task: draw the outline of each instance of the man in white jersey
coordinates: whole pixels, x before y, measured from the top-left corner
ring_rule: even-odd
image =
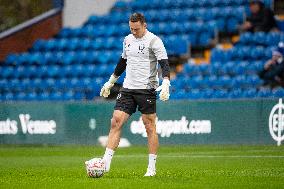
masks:
[[[120,140],[122,126],[132,114],[136,112],[136,107],[142,114],[142,119],[147,133],[148,139],[149,160],[146,174],[143,176],[155,176],[156,172],[156,165],[157,152],[159,144],[156,129],[156,91],[161,90],[159,96],[162,101],[165,101],[169,99],[170,71],[167,54],[165,48],[161,39],[146,29],[146,23],[144,15],[140,13],[135,13],[130,16],[129,23],[131,34],[125,37],[123,44],[123,51],[120,60],[115,69],[108,82],[106,82],[101,90],[100,95],[107,98],[110,93],[110,90],[121,74],[126,70],[126,76],[124,80],[123,85],[117,97],[116,103],[111,121],[111,126],[108,138],[108,142],[103,159],[106,165],[106,171],[109,171],[112,158]],[[158,88],[158,72],[157,74],[158,63],[161,65],[163,80],[162,85]]]

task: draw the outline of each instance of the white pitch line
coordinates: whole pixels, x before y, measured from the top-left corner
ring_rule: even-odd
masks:
[[[271,155],[160,155],[159,158],[284,158],[284,155],[277,156]],[[113,157],[122,158],[147,158],[147,155],[116,155]]]

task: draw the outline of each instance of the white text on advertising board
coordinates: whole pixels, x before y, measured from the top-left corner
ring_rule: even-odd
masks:
[[[209,120],[193,120],[189,122],[186,118],[185,116],[182,116],[180,120],[158,120],[158,118],[157,117],[156,124],[156,128],[157,134],[158,134],[162,137],[169,137],[173,134],[207,134],[211,133],[211,121]],[[139,134],[146,138],[147,134],[141,117],[138,121],[132,121],[130,125],[130,127],[131,133],[135,134]]]
[[[18,126],[18,122],[15,120],[7,119],[4,121],[0,121],[0,134],[9,134],[13,135],[18,134],[19,130],[21,130],[23,134],[55,134],[56,132],[56,122],[53,120],[32,120],[30,115],[28,114],[21,114],[19,115],[20,125],[20,129]]]

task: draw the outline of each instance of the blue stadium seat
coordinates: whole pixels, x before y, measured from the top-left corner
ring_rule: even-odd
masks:
[[[256,71],[257,72],[261,71],[263,69],[266,62],[267,61],[265,61],[259,60],[261,61],[256,61],[252,62],[254,65],[254,67]]]
[[[61,29],[58,35],[59,38],[67,38],[71,37],[72,29],[70,28],[64,27],[66,28]]]
[[[78,38],[71,38],[68,43],[69,43],[68,48],[69,51],[74,51],[80,49],[80,44],[81,40]]]
[[[63,77],[58,79],[57,79],[55,84],[57,88],[62,89],[68,88],[71,86],[68,86],[68,80],[70,80],[65,77]]]
[[[40,101],[45,101],[50,100],[49,97],[50,97],[50,93],[46,92],[48,91],[42,91],[44,92],[39,92],[37,95],[37,100]]]
[[[15,90],[15,88],[18,88],[20,82],[19,79],[14,78],[10,80],[9,79],[9,84],[11,88],[11,89]]]
[[[74,99],[74,92],[71,90],[67,90],[69,91],[64,91],[62,94],[62,100],[66,101],[70,101],[70,100]]]
[[[259,75],[253,74],[255,75],[251,75],[247,76],[247,82],[254,88],[256,88],[262,85],[263,84],[263,80],[262,80],[257,76]]]
[[[197,34],[195,33],[190,33],[188,36],[188,42],[189,42],[191,46],[196,46],[198,42],[197,39]]]
[[[113,56],[111,51],[106,51],[104,52],[99,54],[97,58],[98,62],[103,65],[107,64],[108,63],[109,63],[112,58],[112,56]]]
[[[238,27],[240,23],[239,24],[239,19],[235,17],[231,17],[227,19],[226,22],[226,31],[230,32],[234,32],[238,30]]]
[[[19,78],[23,77],[25,69],[25,67],[23,66],[20,66],[16,67],[14,72],[13,75],[14,78]],[[2,73],[1,71],[0,73]]]
[[[90,25],[85,25],[82,29],[83,34],[81,35],[85,35],[83,36],[90,38],[97,37],[95,36],[96,28],[94,25],[88,24]]]
[[[51,39],[47,40],[44,44],[43,49],[45,51],[50,51],[55,50],[57,44],[55,39]]]
[[[210,0],[212,1],[207,1],[207,5],[210,9],[211,6],[211,8],[215,8],[219,6],[219,1],[217,0]]]
[[[80,64],[76,64],[72,66],[74,67],[72,68],[74,73],[73,76],[80,77],[80,76],[84,76],[85,75],[84,70],[85,72],[84,65]]]
[[[237,75],[237,76],[232,78],[232,87],[235,88],[246,88],[246,83],[247,85],[246,81],[246,77],[243,75]]]
[[[245,16],[245,10],[243,6],[236,6],[238,7],[234,7],[234,11],[233,12],[232,11],[233,17],[237,19],[239,24],[243,23]],[[239,1],[234,1],[237,2],[241,2],[241,0]]]
[[[42,52],[41,55],[42,56],[41,61],[40,59],[42,65],[49,64],[51,64],[55,62],[57,57],[55,56],[57,54],[56,52],[55,55],[53,54],[55,53],[49,52]]]
[[[204,99],[208,99],[212,98],[212,96],[214,92],[214,90],[209,88],[210,89],[205,89],[201,92],[204,93],[202,95]]]
[[[101,64],[103,65],[99,65],[97,68],[97,76],[101,77],[105,77],[109,75],[108,72],[108,66],[105,64]]]
[[[243,45],[248,45],[252,43],[254,39],[253,36],[253,34],[248,32],[244,32],[246,33],[242,33],[240,36],[240,38],[238,42],[239,43]]]
[[[217,91],[216,89],[212,95],[212,98],[219,99],[227,98],[228,96],[228,92],[227,91],[222,89],[218,89]]]
[[[91,40],[87,38],[84,38],[80,40],[78,45],[80,50],[87,50],[91,48],[91,43],[92,41]]]
[[[228,71],[226,66],[221,63],[214,62],[216,63],[212,65],[212,72],[216,74],[218,76],[220,76],[228,74]]]
[[[205,77],[206,76],[208,76],[212,74],[212,70],[210,65],[208,64],[200,64],[198,67],[199,71],[199,75],[200,74]]]
[[[284,97],[284,89],[282,88],[275,88],[277,89],[273,89],[272,92],[273,97],[282,98]]]
[[[268,97],[272,97],[272,91],[270,89],[264,88],[262,88],[258,91],[257,96],[258,97],[262,97],[267,98]]]
[[[213,89],[214,88],[218,78],[217,77],[216,75],[212,75],[207,78],[205,78],[206,84],[207,82],[208,87]]]
[[[21,101],[25,101],[27,97],[27,94],[24,92],[20,92],[16,94],[14,98],[14,100]]]
[[[40,86],[42,82],[42,79],[38,78],[35,78],[30,80],[28,88],[33,89],[34,90],[38,88],[41,89],[41,86]],[[21,87],[23,86],[19,85],[20,88],[23,88]]]
[[[186,95],[187,98],[192,99],[202,99],[203,98],[203,94],[201,93],[199,89],[193,89],[189,91]]]
[[[36,67],[37,76],[39,77],[43,77],[41,78],[47,77],[48,73],[48,66],[46,65],[42,65],[44,66]],[[29,75],[31,75],[30,69],[28,72],[29,72]]]
[[[195,76],[190,79],[189,79],[188,83],[189,81],[189,87],[193,89],[198,89],[202,88],[202,83],[203,85],[202,80],[203,82],[203,77],[199,75],[200,76]]]
[[[26,99],[24,100],[29,101],[33,101],[37,100],[37,95],[35,91],[29,91],[31,92],[27,92],[26,95]]]
[[[230,59],[233,60],[243,60],[250,59],[252,53],[251,52],[251,48],[248,46],[237,46],[233,48],[228,51],[230,54],[231,52],[231,58],[227,58],[230,60]]]
[[[277,46],[281,39],[281,34],[277,32],[271,32],[267,34],[266,43],[268,46]]]
[[[76,55],[74,51],[69,51],[66,53],[64,53],[62,59],[63,57],[62,62],[64,64],[73,64],[75,59],[75,55]]]
[[[48,70],[47,75],[49,77],[57,77],[60,73],[60,67],[56,65],[50,65],[52,66],[48,66]]]
[[[114,11],[116,12],[112,12],[107,16],[106,17],[110,19],[107,19],[108,23],[113,24],[120,24],[128,20],[125,18],[127,17],[126,14],[122,14],[126,11],[121,12],[119,11]]]
[[[5,89],[9,87],[8,79],[2,78],[0,80],[0,89]]]
[[[197,44],[203,46],[209,45],[212,39],[212,37],[211,32],[201,32],[199,36],[199,38]]]
[[[266,33],[262,32],[256,32],[255,34],[254,32],[253,38],[252,40],[255,45],[266,45]]]
[[[33,52],[34,51],[38,51],[39,52],[45,50],[45,45],[46,41],[41,39],[39,39],[35,41],[32,47]]]
[[[250,88],[252,89],[247,89],[243,91],[243,95],[241,95],[245,98],[256,98],[257,96],[257,92],[256,88]]]
[[[239,88],[235,88],[231,90],[228,95],[229,98],[234,99],[242,98],[242,90]]]
[[[166,44],[165,44],[168,48],[171,53],[169,54],[178,55],[182,55],[187,53],[188,51],[188,44],[186,40],[178,36],[170,36],[166,42]]]
[[[101,23],[101,17],[100,17],[96,15],[91,15],[93,16],[90,16],[87,22],[87,23],[92,24],[97,24]]]
[[[190,90],[190,83],[192,79],[193,78],[190,78],[186,76],[183,77],[182,75],[181,77],[177,77],[177,79],[178,79],[176,84],[178,88],[178,90],[183,89]]]
[[[17,54],[8,54],[6,58],[5,59],[5,63],[11,65],[16,65],[17,64],[18,56]]]
[[[226,19],[222,17],[221,18],[217,18],[216,20],[217,24],[217,27],[219,31],[225,32],[226,28]]]
[[[266,49],[262,47],[258,46],[260,47],[256,47],[252,49],[251,48],[250,55],[250,59],[253,60],[260,60],[264,58],[265,56],[265,51]]]
[[[29,57],[30,59],[29,54],[30,53],[21,53],[17,58],[17,64],[28,64],[29,62]]]
[[[171,94],[170,99],[179,99],[177,100],[183,99],[187,99],[188,97],[187,98],[188,93],[189,92],[187,92],[183,89],[184,90],[179,90]]]
[[[48,99],[52,101],[58,101],[62,99],[62,93],[58,91],[54,91],[50,93]]]
[[[244,71],[246,72],[244,73],[248,75],[255,74],[258,72],[257,68],[257,64],[256,66],[255,61],[250,61],[252,62],[248,62],[245,64],[248,66],[246,66]]]
[[[219,77],[217,81],[216,86],[218,88],[226,89],[231,88],[232,83],[231,79],[232,78],[227,75],[225,75],[220,77]]]
[[[85,97],[83,92],[79,91],[75,91],[74,96],[74,100],[83,100]]]
[[[68,49],[69,44],[69,40],[66,38],[60,38],[62,39],[58,39],[57,45],[56,49],[57,47],[57,50],[63,51]]]
[[[11,92],[6,92],[8,93],[4,93],[2,99],[3,97],[3,101],[11,101],[15,99],[15,97],[13,93]]]
[[[128,8],[129,4],[129,2],[123,1],[119,1],[115,2],[115,3],[113,7],[113,9],[115,9],[124,10]]]
[[[267,47],[265,51],[265,55],[264,56],[265,60],[269,60],[272,56],[272,52],[274,49],[274,47]]]
[[[183,79],[179,78],[177,78],[173,80],[173,84],[172,85],[174,90],[179,90],[184,88],[185,86],[186,85],[187,85],[188,78]]]
[[[1,74],[2,78],[9,78],[13,76],[14,70],[12,66],[7,66],[3,67]]]

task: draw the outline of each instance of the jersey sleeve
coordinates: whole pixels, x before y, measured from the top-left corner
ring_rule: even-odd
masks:
[[[163,43],[161,39],[159,37],[155,37],[153,40],[152,47],[152,49],[157,59],[157,60],[168,59],[167,53]]]
[[[123,42],[123,50],[121,56],[123,59],[127,59],[126,52],[125,51],[126,41],[126,37]]]

